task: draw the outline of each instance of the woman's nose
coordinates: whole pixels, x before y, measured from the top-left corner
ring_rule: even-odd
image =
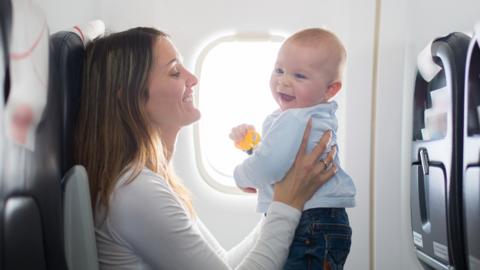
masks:
[[[194,86],[198,83],[198,79],[194,74],[189,71],[187,71],[187,78],[186,83],[188,87],[190,87]]]

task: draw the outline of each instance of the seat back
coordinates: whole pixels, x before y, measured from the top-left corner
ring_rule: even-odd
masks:
[[[2,96],[6,96],[5,109],[2,102],[0,154],[0,269],[33,269],[38,270],[47,269],[64,270],[68,269],[65,254],[65,243],[73,247],[78,239],[71,237],[71,228],[66,228],[68,236],[64,237],[64,216],[62,178],[73,165],[73,129],[80,100],[81,82],[81,72],[83,67],[84,45],[85,37],[72,32],[59,32],[49,38],[46,20],[41,11],[29,0],[16,0],[12,2],[13,8],[9,9],[7,0],[0,0],[1,5],[0,14],[2,45],[10,44],[8,56],[10,73],[6,78],[8,88],[4,91],[2,82]],[[65,188],[71,191],[64,194],[70,209],[78,209],[70,205],[78,196],[72,199],[69,194],[80,184],[70,186],[69,181],[65,181]],[[13,10],[11,41],[3,42],[8,33],[4,31],[11,24],[6,20],[11,16],[5,15],[9,10]],[[93,255],[84,256],[76,253],[78,249],[67,249],[70,261],[73,257],[95,259]],[[84,263],[74,265],[69,263],[71,269],[96,269],[91,267],[84,268]],[[68,224],[72,225],[71,221],[76,212],[68,212]],[[2,61],[3,75],[6,66]],[[82,241],[78,246],[85,246]]]
[[[1,269],[67,269],[64,256],[61,181],[62,147],[61,143],[62,129],[61,120],[62,110],[61,93],[57,93],[48,87],[48,30],[46,19],[40,9],[29,0],[14,0],[12,4],[12,29],[9,42],[9,82],[10,88],[5,91],[7,97],[2,120],[4,129],[1,138],[3,148],[2,153],[0,177],[0,222],[2,229],[0,233]],[[1,15],[0,19],[8,18]],[[2,6],[1,12],[6,12]]]
[[[80,101],[81,83],[82,85],[81,76],[83,67],[84,47],[82,40],[77,34],[71,31],[62,31],[50,35],[50,90],[58,94],[57,98],[58,104],[61,108],[57,117],[59,124],[58,142],[61,146],[59,155],[63,158],[59,161],[59,169],[62,176],[73,166],[73,135],[76,116]]]
[[[64,178],[64,190],[65,194],[64,205],[65,244],[66,259],[70,270],[98,270],[98,262],[96,244],[89,188],[87,172],[83,166],[77,165],[68,171]]]
[[[105,29],[103,22],[96,20],[83,25],[75,26],[73,31],[64,31],[53,34],[50,39],[51,49],[51,87],[64,94],[63,101],[65,105],[63,118],[63,157],[62,172],[73,166],[72,150],[73,144],[73,134],[75,121],[80,99],[85,48],[88,42],[103,34]],[[98,270],[98,263],[92,212],[87,173],[82,166],[74,166],[65,175],[62,181],[64,193],[64,231],[66,260],[69,270],[81,270],[85,269]]]

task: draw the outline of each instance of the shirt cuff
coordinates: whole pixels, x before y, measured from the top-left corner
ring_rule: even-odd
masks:
[[[281,202],[275,201],[273,201],[267,211],[267,216],[273,214],[278,214],[287,218],[293,222],[299,222],[301,215],[301,211],[300,211],[296,208]]]

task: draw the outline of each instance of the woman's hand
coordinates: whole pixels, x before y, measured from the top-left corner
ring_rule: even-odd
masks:
[[[286,174],[283,179],[275,184],[274,191],[274,196],[273,200],[285,203],[302,211],[305,202],[309,200],[317,190],[335,174],[337,170],[336,166],[332,162],[336,154],[336,147],[332,147],[325,160],[318,160],[321,155],[325,150],[327,145],[331,138],[331,131],[325,132],[320,140],[311,153],[306,153],[307,144],[311,129],[311,120],[309,120],[305,129],[301,145],[293,165]]]

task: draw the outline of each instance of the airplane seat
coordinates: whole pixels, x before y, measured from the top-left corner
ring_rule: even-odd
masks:
[[[9,46],[8,55],[9,66],[5,84],[7,88],[2,96],[1,127],[0,144],[1,148],[0,173],[0,269],[8,270],[17,269],[55,269],[62,270],[67,268],[64,256],[62,208],[61,174],[60,169],[61,159],[61,123],[59,117],[62,111],[61,94],[53,92],[48,86],[48,25],[43,12],[30,0],[1,1],[0,15],[2,38],[7,37]]]
[[[83,25],[76,25],[72,30],[66,31],[61,31],[50,35],[50,86],[55,92],[62,93],[62,98],[61,102],[63,109],[61,117],[62,123],[61,133],[62,146],[61,174],[65,175],[69,169],[73,167],[73,135],[76,118],[80,103],[80,97],[82,82],[83,59],[86,45],[92,40],[98,36],[103,35],[105,27],[102,21],[96,20]]]
[[[7,72],[9,64],[8,42],[10,34],[11,28],[11,15],[12,9],[10,0],[0,0],[0,172],[2,171],[3,149],[3,117],[4,97],[6,92],[9,87],[7,78]],[[2,177],[0,173],[0,232],[3,232],[4,200],[2,184]],[[0,250],[4,250],[2,237],[2,233],[0,233]],[[0,268],[4,269],[2,265],[3,259],[3,252],[0,252]]]
[[[480,162],[479,158],[480,148],[480,53],[480,21],[475,26],[474,36],[471,41],[469,46],[466,64],[465,81],[464,120],[464,141],[463,164],[462,168],[463,174],[463,181],[462,185],[464,240],[467,265],[469,270],[480,269],[480,230],[478,229],[480,222]]]
[[[95,270],[99,269],[93,220],[87,172],[83,166],[76,165],[66,173],[64,180],[64,224],[66,260],[70,270],[82,270],[84,269]]]
[[[51,63],[51,87],[63,94],[64,109],[62,118],[63,130],[62,128],[63,150],[62,171],[65,175],[62,181],[63,191],[63,200],[64,234],[65,252],[68,269],[73,270],[81,269],[98,270],[98,262],[90,197],[87,172],[81,165],[73,166],[73,136],[75,120],[79,105],[82,81],[82,74],[85,48],[88,42],[103,34],[105,29],[103,22],[96,20],[80,26],[75,26],[73,31],[63,31],[53,34],[50,39]]]
[[[417,60],[417,74],[414,86],[413,127],[411,140],[410,201],[412,238],[417,257],[425,269],[465,269],[463,234],[460,206],[462,197],[461,193],[463,148],[463,111],[465,66],[467,51],[471,37],[459,31],[437,38],[427,45],[419,54]]]
[[[64,235],[64,231],[72,232],[64,227],[64,222],[63,202],[64,196],[69,200],[71,192],[64,193],[62,189],[62,178],[73,165],[72,151],[73,139],[73,131],[81,87],[81,76],[85,36],[79,38],[77,34],[70,32],[58,33],[49,38],[47,19],[43,13],[32,0],[0,0],[0,52],[7,56],[3,61],[0,57],[1,67],[0,74],[6,73],[5,80],[1,76],[0,140],[0,269],[8,270],[19,269],[25,270],[32,269],[38,270],[49,269],[61,270],[74,269],[96,269],[95,266],[82,268],[71,266],[71,256],[70,249],[65,250],[66,244],[71,246],[71,235]],[[71,190],[69,181],[65,180],[65,189]],[[76,37],[78,43],[71,43],[72,37]],[[7,44],[9,53],[3,53]],[[71,217],[80,213],[69,212]],[[67,263],[65,253],[70,255]],[[4,62],[10,64],[6,70]],[[75,170],[65,178],[71,175],[76,175]],[[70,182],[77,183],[78,179]],[[73,254],[82,258],[80,254]]]

